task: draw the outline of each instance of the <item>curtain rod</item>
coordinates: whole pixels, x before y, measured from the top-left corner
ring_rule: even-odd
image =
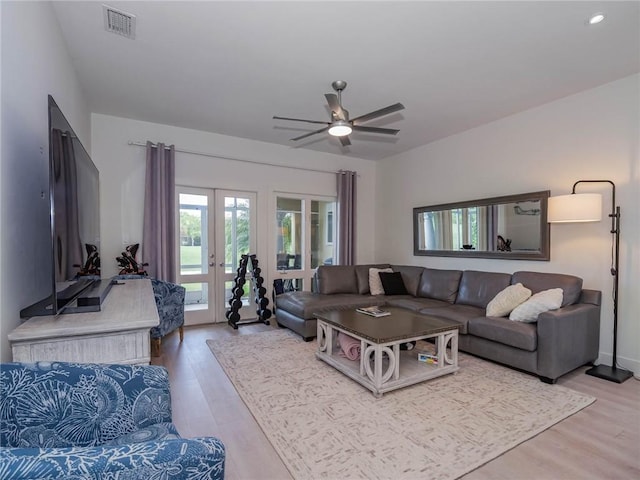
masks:
[[[208,157],[247,163],[266,166],[270,166],[314,172],[331,174],[344,173],[343,171],[334,171],[315,169],[303,167],[284,165],[275,163],[261,162],[245,159],[220,155],[204,152],[202,152],[175,147],[175,151],[178,152],[191,154]],[[134,141],[129,140],[128,145],[146,147],[146,142]],[[152,143],[152,146],[157,147],[157,143]]]

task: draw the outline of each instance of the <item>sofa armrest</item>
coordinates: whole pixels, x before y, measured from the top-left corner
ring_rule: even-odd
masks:
[[[553,311],[545,312],[539,315],[537,324],[538,344],[538,375],[554,380],[572,370],[597,359],[599,348],[600,318],[600,306],[591,304],[574,304]]]
[[[53,448],[49,449],[27,448],[0,448],[0,476],[3,480],[56,479],[92,479],[115,478],[125,479],[152,478],[161,478],[171,480],[179,480],[209,478],[222,480],[224,476],[225,450],[221,441],[212,437],[204,437],[195,439],[176,439],[157,442],[145,442],[119,446]]]

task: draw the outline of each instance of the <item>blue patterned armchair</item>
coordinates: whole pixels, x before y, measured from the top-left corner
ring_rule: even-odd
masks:
[[[76,364],[60,362],[39,362],[35,364],[8,363],[0,365],[0,478],[4,480],[30,479],[47,480],[52,479],[89,480],[118,479],[199,480],[224,478],[225,449],[221,441],[213,437],[182,439],[171,421],[171,407],[168,374],[163,367],[149,366]]]
[[[151,279],[152,286],[159,317],[159,325],[151,329],[150,334],[152,342],[152,354],[157,357],[160,351],[161,339],[178,328],[181,341],[182,343],[184,336],[184,306],[186,289],[180,285],[162,280],[155,279]],[[148,277],[137,275],[117,275],[115,279],[120,280],[148,278]]]

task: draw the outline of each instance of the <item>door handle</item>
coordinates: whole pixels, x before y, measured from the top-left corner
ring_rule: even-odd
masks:
[[[209,266],[214,267],[215,266],[215,262],[209,262]]]
[[[220,268],[221,267],[224,267],[225,266],[224,262],[223,262],[219,263]]]

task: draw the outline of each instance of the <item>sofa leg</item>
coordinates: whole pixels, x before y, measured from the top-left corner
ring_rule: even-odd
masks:
[[[160,355],[161,342],[161,338],[152,338],[151,341],[151,355],[154,357],[159,357]]]
[[[180,341],[182,344],[184,337],[184,330],[183,326],[180,326],[179,329],[179,333]]]
[[[558,379],[553,379],[548,377],[540,376],[539,379],[544,383],[551,384],[555,384],[557,380]]]
[[[303,337],[303,339],[305,342],[309,342],[314,340],[315,338],[315,336],[312,336],[308,337]]]

